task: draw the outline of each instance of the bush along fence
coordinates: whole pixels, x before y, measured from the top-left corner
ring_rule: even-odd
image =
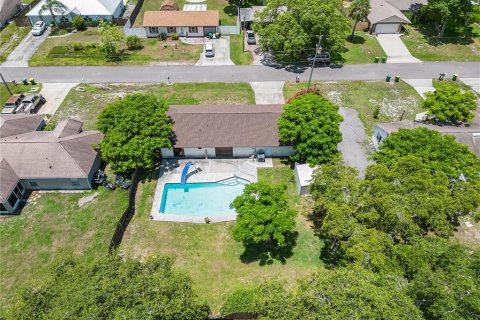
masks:
[[[128,195],[128,205],[117,224],[114,234],[111,240],[109,248],[109,252],[111,253],[118,248],[122,241],[125,231],[135,212],[135,198],[138,185],[141,175],[141,169],[137,168],[132,175],[131,180],[131,184]]]
[[[15,23],[18,27],[30,27],[31,25],[30,21],[26,15],[31,9],[32,8],[38,4],[41,0],[35,0],[30,3],[31,4],[25,5],[24,5],[22,9],[13,19]]]

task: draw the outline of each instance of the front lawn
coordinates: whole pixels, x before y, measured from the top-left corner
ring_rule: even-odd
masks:
[[[454,34],[447,34],[442,38],[438,38],[436,33],[431,27],[423,25],[417,28],[410,26],[406,26],[407,32],[402,36],[402,40],[414,57],[424,61],[480,61],[480,30],[477,28],[472,30],[472,35],[467,37]]]
[[[3,313],[17,300],[16,295],[20,294],[28,284],[44,280],[50,263],[64,256],[85,254],[87,260],[108,254],[108,247],[117,222],[127,205],[127,192],[122,190],[108,191],[102,187],[98,189],[80,193],[41,193],[35,192],[30,196],[28,204],[18,216],[1,216],[0,221],[0,301],[1,306],[0,317],[5,316]],[[93,194],[98,194],[93,200],[80,207],[77,200]]]
[[[49,38],[45,40],[29,62],[29,66],[55,66],[88,65],[92,66],[99,65],[137,65],[154,64],[160,62],[170,62],[175,61],[192,64],[198,60],[203,48],[201,45],[194,45],[186,44],[180,41],[160,41],[156,39],[142,39],[143,48],[138,50],[128,50],[124,44],[121,48],[123,53],[119,62],[107,62],[104,55],[99,45],[100,36],[97,28],[91,28],[86,31],[73,34],[66,37],[56,38]]]
[[[226,0],[206,0],[207,10],[218,10],[220,15],[221,25],[230,26],[236,25],[237,21],[237,7],[231,4]],[[146,0],[143,5],[134,23],[133,27],[140,27],[143,25],[144,11],[158,11],[160,7],[164,0]],[[183,6],[188,2],[185,0],[176,0],[179,10],[183,10]]]
[[[30,32],[31,28],[27,27],[17,27],[15,23],[11,22],[10,24],[0,31],[0,63],[6,60],[9,55],[15,48],[24,38]]]
[[[389,83],[381,81],[347,81],[325,82],[319,81],[312,84],[326,97],[333,102],[342,107],[348,107],[357,110],[360,118],[364,124],[368,134],[372,134],[374,124],[378,122],[388,122],[400,120],[403,113],[403,119],[414,119],[415,114],[422,111],[422,99],[418,93],[409,85],[401,80],[399,83],[391,82]],[[287,82],[284,87],[284,96],[286,101],[297,92],[307,87],[306,81],[299,84],[291,82]],[[380,109],[378,119],[373,118],[376,108]]]
[[[321,268],[323,264],[319,257],[323,242],[316,237],[310,226],[302,216],[298,216],[296,229],[298,236],[291,258],[287,258],[285,265],[276,260],[273,264],[259,265],[259,261],[242,262],[240,258],[244,250],[242,244],[238,243],[231,237],[230,230],[233,223],[196,224],[182,223],[157,222],[149,221],[149,217],[156,183],[155,179],[145,179],[140,185],[137,197],[137,210],[128,228],[120,249],[126,255],[136,257],[145,257],[157,254],[166,254],[174,257],[176,266],[187,273],[193,280],[195,292],[211,306],[212,310],[217,314],[227,294],[239,288],[258,283],[264,280],[277,279],[291,287],[295,285],[297,279]],[[281,167],[260,169],[258,173],[260,180],[287,184],[292,203],[298,204],[293,171],[288,167]]]
[[[357,31],[356,30],[355,35],[351,40],[349,37],[346,43],[346,47],[348,51],[342,54],[343,58],[347,64],[360,64],[373,63],[376,57],[382,58],[385,54],[382,48],[375,37],[367,32]]]
[[[150,93],[166,100],[169,105],[175,104],[179,105],[212,104],[255,104],[253,91],[248,83],[174,83],[173,85],[159,84],[150,84],[146,85],[136,84],[135,85],[121,84],[116,85],[108,84],[79,85],[82,89],[82,91],[73,88],[66,97],[52,119],[52,124],[67,118],[74,118],[84,122],[84,128],[88,130],[96,129],[96,123],[98,116],[108,103],[115,101],[115,100],[128,94],[139,93]]]
[[[230,35],[230,57],[233,62],[237,65],[247,65],[252,63],[253,59],[253,57],[252,52],[246,49],[244,51],[242,39],[243,41],[243,34],[238,34],[240,35]]]

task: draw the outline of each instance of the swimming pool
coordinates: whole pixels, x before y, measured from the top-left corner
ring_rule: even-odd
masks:
[[[249,183],[248,181],[237,177],[234,177],[216,182],[188,183],[187,184],[173,183],[165,183],[163,191],[160,209],[160,214],[173,214],[186,216],[205,217],[209,217],[219,215],[228,215],[235,214],[235,211],[229,207],[233,200],[243,192],[245,185]]]

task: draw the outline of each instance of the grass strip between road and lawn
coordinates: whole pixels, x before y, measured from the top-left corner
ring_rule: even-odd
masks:
[[[229,35],[230,39],[230,57],[233,62],[237,65],[247,65],[251,64],[253,60],[253,56],[251,51],[247,50],[247,48],[244,49],[242,40],[244,39],[243,34],[237,35]]]

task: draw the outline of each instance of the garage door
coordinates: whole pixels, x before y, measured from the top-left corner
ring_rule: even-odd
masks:
[[[217,32],[217,31],[216,27],[206,27],[202,28],[204,29],[204,34],[206,37],[209,33],[213,33],[212,34]]]
[[[400,29],[400,24],[396,23],[391,23],[393,24],[376,24],[375,33],[380,34],[389,34],[398,33]]]

